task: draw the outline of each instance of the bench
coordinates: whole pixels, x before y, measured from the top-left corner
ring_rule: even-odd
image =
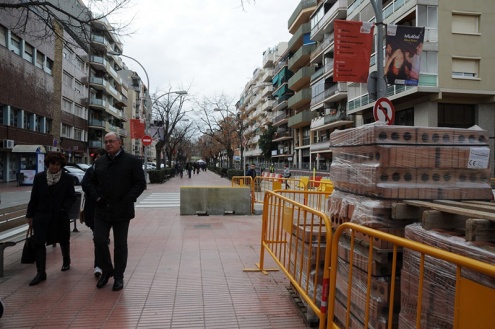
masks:
[[[25,240],[27,231],[29,226],[28,226],[25,215],[26,213],[27,204],[24,204],[0,209],[0,277],[4,277],[4,252],[5,248],[16,245],[16,244]]]

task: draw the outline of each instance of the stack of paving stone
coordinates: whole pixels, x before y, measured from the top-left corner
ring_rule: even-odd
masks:
[[[333,228],[345,222],[353,222],[398,236],[405,237],[405,227],[415,220],[395,220],[392,216],[392,204],[404,200],[491,200],[493,196],[490,184],[488,133],[478,127],[468,129],[392,126],[372,124],[356,128],[332,132],[329,143],[333,153],[333,160],[330,170],[330,177],[334,185],[334,191],[328,200],[328,213]],[[373,262],[372,287],[381,287],[371,290],[370,303],[370,316],[374,319],[368,323],[370,328],[387,328],[387,321],[391,273],[387,263],[391,256],[391,245],[381,241],[373,241],[373,258],[369,261]],[[363,327],[366,291],[367,251],[370,241],[370,237],[357,233],[355,253],[362,262],[357,264],[354,257],[352,294],[350,308],[351,322],[354,327]],[[339,248],[337,285],[336,322],[346,323],[347,283],[350,266],[346,239],[342,239]],[[394,299],[392,328],[397,328],[399,320],[400,296]],[[360,258],[358,251],[360,245],[365,251]],[[397,282],[402,282],[402,278],[396,278]],[[396,293],[401,290],[396,287]]]

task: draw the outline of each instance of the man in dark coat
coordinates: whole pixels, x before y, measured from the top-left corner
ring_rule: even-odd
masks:
[[[97,284],[97,288],[102,288],[107,284],[110,277],[114,277],[113,291],[123,290],[124,283],[123,278],[127,263],[128,253],[127,239],[130,220],[135,217],[134,203],[146,188],[146,182],[140,159],[125,152],[122,147],[122,141],[116,133],[111,132],[105,135],[105,147],[107,154],[99,158],[95,163],[94,174],[90,180],[89,193],[96,201],[94,220],[94,240],[97,257],[103,272]],[[111,228],[113,232],[114,252],[114,265],[112,262],[108,242],[109,235]]]

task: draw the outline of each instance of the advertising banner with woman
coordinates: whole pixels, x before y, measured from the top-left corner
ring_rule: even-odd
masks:
[[[417,86],[419,81],[419,76],[424,35],[425,30],[424,27],[417,27],[397,25],[387,25],[386,47],[384,73],[388,84],[403,85]]]

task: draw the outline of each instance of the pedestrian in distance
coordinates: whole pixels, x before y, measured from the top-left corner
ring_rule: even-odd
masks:
[[[290,188],[288,181],[291,176],[291,173],[288,164],[284,164],[283,178],[284,178],[286,190]]]
[[[60,271],[66,271],[70,269],[71,260],[70,255],[70,223],[69,212],[76,199],[73,178],[68,174],[62,171],[67,162],[65,156],[60,152],[49,152],[45,158],[44,163],[47,169],[35,175],[26,214],[27,221],[33,228],[36,249],[35,254],[35,261],[37,270],[37,274],[29,284],[31,286],[37,285],[47,279],[46,270],[46,245],[59,243],[62,252],[63,264]]]
[[[90,188],[89,186],[91,178],[94,173],[94,168],[96,160],[105,155],[107,150],[103,149],[99,149],[93,153],[93,162],[92,166],[88,168],[81,182],[82,189],[85,194],[85,199],[83,213],[84,211],[84,219],[85,225],[89,227],[93,233],[93,242],[94,240],[94,211],[96,203],[96,199],[90,195]],[[98,278],[102,275],[102,270],[99,264],[96,249],[94,247],[94,276]]]
[[[110,278],[114,277],[113,291],[123,290],[124,284],[124,273],[127,265],[128,253],[128,232],[131,219],[135,217],[134,203],[146,188],[146,182],[140,159],[124,151],[120,136],[113,132],[105,134],[104,141],[107,154],[99,158],[95,163],[94,172],[89,183],[90,196],[96,200],[94,220],[94,240],[97,258],[102,269],[102,273],[96,286],[101,289],[107,284]],[[114,254],[113,265],[108,243],[109,231],[113,231]]]

